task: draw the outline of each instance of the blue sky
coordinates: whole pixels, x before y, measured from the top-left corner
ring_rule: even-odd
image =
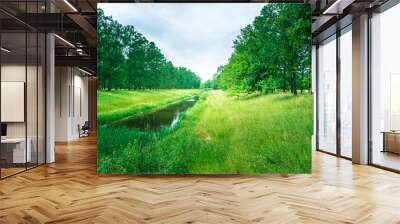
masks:
[[[149,40],[155,42],[165,56],[176,66],[183,66],[189,68],[201,77],[203,81],[211,79],[218,66],[226,64],[233,50],[233,41],[244,27],[252,22],[256,16],[260,14],[261,8],[266,4],[256,3],[205,4],[195,3],[184,4],[180,3],[172,3],[168,4],[164,3],[155,4],[143,3],[101,3],[97,6],[105,11],[105,15],[110,16],[117,20],[124,25],[132,25]]]

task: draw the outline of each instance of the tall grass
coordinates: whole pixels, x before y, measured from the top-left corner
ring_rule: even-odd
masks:
[[[157,132],[141,132],[135,129],[99,130],[99,173],[130,173],[189,174],[193,173],[204,174],[243,173],[307,173],[311,171],[312,98],[312,94],[301,94],[297,97],[286,94],[274,94],[244,99],[227,96],[223,91],[210,91],[207,97],[201,97],[197,104],[186,112],[182,121],[173,129],[164,128]],[[117,134],[117,139],[112,138]]]

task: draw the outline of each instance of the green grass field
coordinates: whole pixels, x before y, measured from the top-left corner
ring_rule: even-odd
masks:
[[[141,174],[222,174],[233,173],[250,174],[273,173],[311,173],[311,146],[313,99],[311,94],[307,93],[294,96],[287,94],[275,94],[253,97],[245,99],[228,96],[223,91],[216,90],[203,93],[189,91],[187,94],[201,94],[199,101],[184,114],[183,118],[175,128],[164,128],[155,132],[147,132],[121,127],[112,127],[101,125],[98,132],[98,173]],[[135,92],[123,93],[121,97],[99,92],[99,103],[104,106],[99,108],[99,116],[115,112],[123,114],[117,105],[126,105],[124,111],[139,111],[128,102],[143,102],[136,104],[145,109],[148,104],[157,109],[160,101],[171,102],[180,98],[185,92],[173,90],[142,93]],[[107,108],[103,104],[103,98],[107,101]],[[164,93],[163,97],[157,96]],[[131,96],[136,99],[132,101]]]

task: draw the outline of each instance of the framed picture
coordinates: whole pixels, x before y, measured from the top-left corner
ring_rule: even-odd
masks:
[[[142,4],[138,3],[100,3],[98,7],[98,115],[98,173],[103,174],[254,174],[277,173],[311,173],[311,137],[313,130],[313,96],[311,89],[311,12],[309,4],[281,3],[215,3],[209,4],[185,3]]]

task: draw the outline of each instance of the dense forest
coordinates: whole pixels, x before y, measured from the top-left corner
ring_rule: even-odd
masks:
[[[311,88],[311,37],[310,33],[311,25],[311,11],[308,4],[267,4],[262,10],[260,15],[256,17],[253,23],[242,29],[240,34],[233,43],[234,51],[226,65],[219,67],[211,83],[207,82],[207,87],[220,88],[240,92],[247,92],[260,91],[267,93],[278,91],[291,91],[295,96],[299,90],[302,91]]]
[[[184,67],[175,67],[172,62],[167,60],[160,50],[154,43],[149,41],[131,25],[123,26],[111,17],[105,16],[102,9],[98,9],[98,42],[97,46],[98,58],[98,80],[99,88],[104,90],[119,89],[126,89],[130,90],[143,89],[169,89],[173,88],[180,89],[200,88],[201,79],[195,73]]]

